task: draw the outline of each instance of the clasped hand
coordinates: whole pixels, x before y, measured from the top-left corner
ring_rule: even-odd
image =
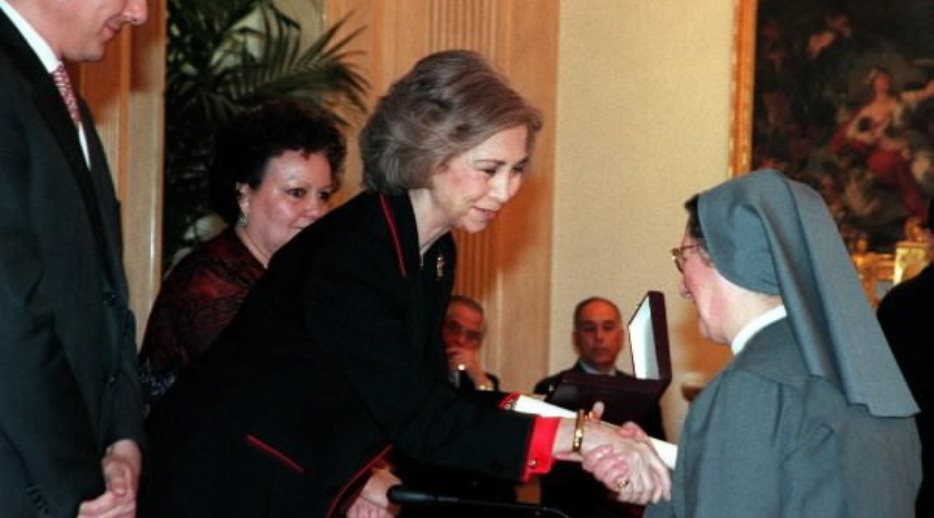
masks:
[[[101,462],[102,470],[106,488],[104,493],[93,499],[82,502],[78,512],[78,518],[133,518],[136,513],[136,502],[140,472],[142,467],[142,455],[136,443],[131,440],[124,439],[116,442],[108,448],[106,453]]]
[[[602,412],[602,404],[598,403],[591,414],[597,416],[584,422],[584,435],[579,454],[567,452],[560,453],[558,457],[567,460],[581,460],[583,469],[589,472],[599,481],[616,494],[619,501],[643,505],[670,499],[671,489],[671,480],[669,471],[654,449],[644,431],[634,423],[627,423],[620,428],[598,420]]]

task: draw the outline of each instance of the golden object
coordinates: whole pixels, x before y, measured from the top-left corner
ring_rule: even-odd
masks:
[[[894,285],[914,277],[929,263],[927,240],[920,219],[913,217],[907,220],[905,224],[905,240],[897,242],[895,251],[893,281]]]
[[[586,414],[584,410],[580,408],[577,412],[573,437],[572,442],[572,452],[576,453],[580,453],[583,441],[584,433],[584,426]]]

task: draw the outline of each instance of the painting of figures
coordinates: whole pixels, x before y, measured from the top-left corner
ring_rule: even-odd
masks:
[[[746,136],[734,133],[734,139],[747,139],[749,169],[772,167],[811,185],[824,196],[850,248],[888,253],[903,236],[907,218],[926,219],[927,203],[934,195],[934,2],[927,0],[865,0],[859,1],[763,0],[740,8],[753,13],[739,30],[738,41],[747,41],[746,48],[738,48],[737,67],[752,67],[747,93],[752,108]]]

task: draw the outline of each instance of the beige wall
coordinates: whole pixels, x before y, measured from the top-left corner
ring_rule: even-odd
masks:
[[[105,59],[75,66],[74,75],[77,87],[95,115],[95,124],[106,151],[118,198],[121,202],[124,259],[129,285],[131,307],[137,318],[137,337],[139,342],[153,300],[158,290],[160,279],[163,149],[163,95],[164,89],[166,0],[149,0],[149,21],[141,27],[126,28],[110,43]]]
[[[714,372],[726,358],[726,348],[702,342],[697,336],[693,307],[678,296],[678,277],[667,252],[680,241],[684,223],[683,201],[693,193],[727,178],[733,18],[733,2],[725,0],[589,0],[561,2],[560,24],[558,106],[550,338],[550,370],[565,368],[575,360],[570,344],[572,306],[581,298],[597,293],[616,300],[625,314],[631,311],[648,288],[663,291],[667,299],[675,380],[664,398],[666,427],[672,436],[679,431],[686,405],[681,395],[680,378],[687,371]]]

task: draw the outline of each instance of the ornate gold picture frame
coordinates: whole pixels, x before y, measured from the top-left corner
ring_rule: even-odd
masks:
[[[734,49],[733,60],[734,76],[732,84],[732,94],[730,158],[730,173],[734,176],[752,170],[751,152],[752,140],[752,109],[754,70],[756,0],[736,0],[735,10]]]

